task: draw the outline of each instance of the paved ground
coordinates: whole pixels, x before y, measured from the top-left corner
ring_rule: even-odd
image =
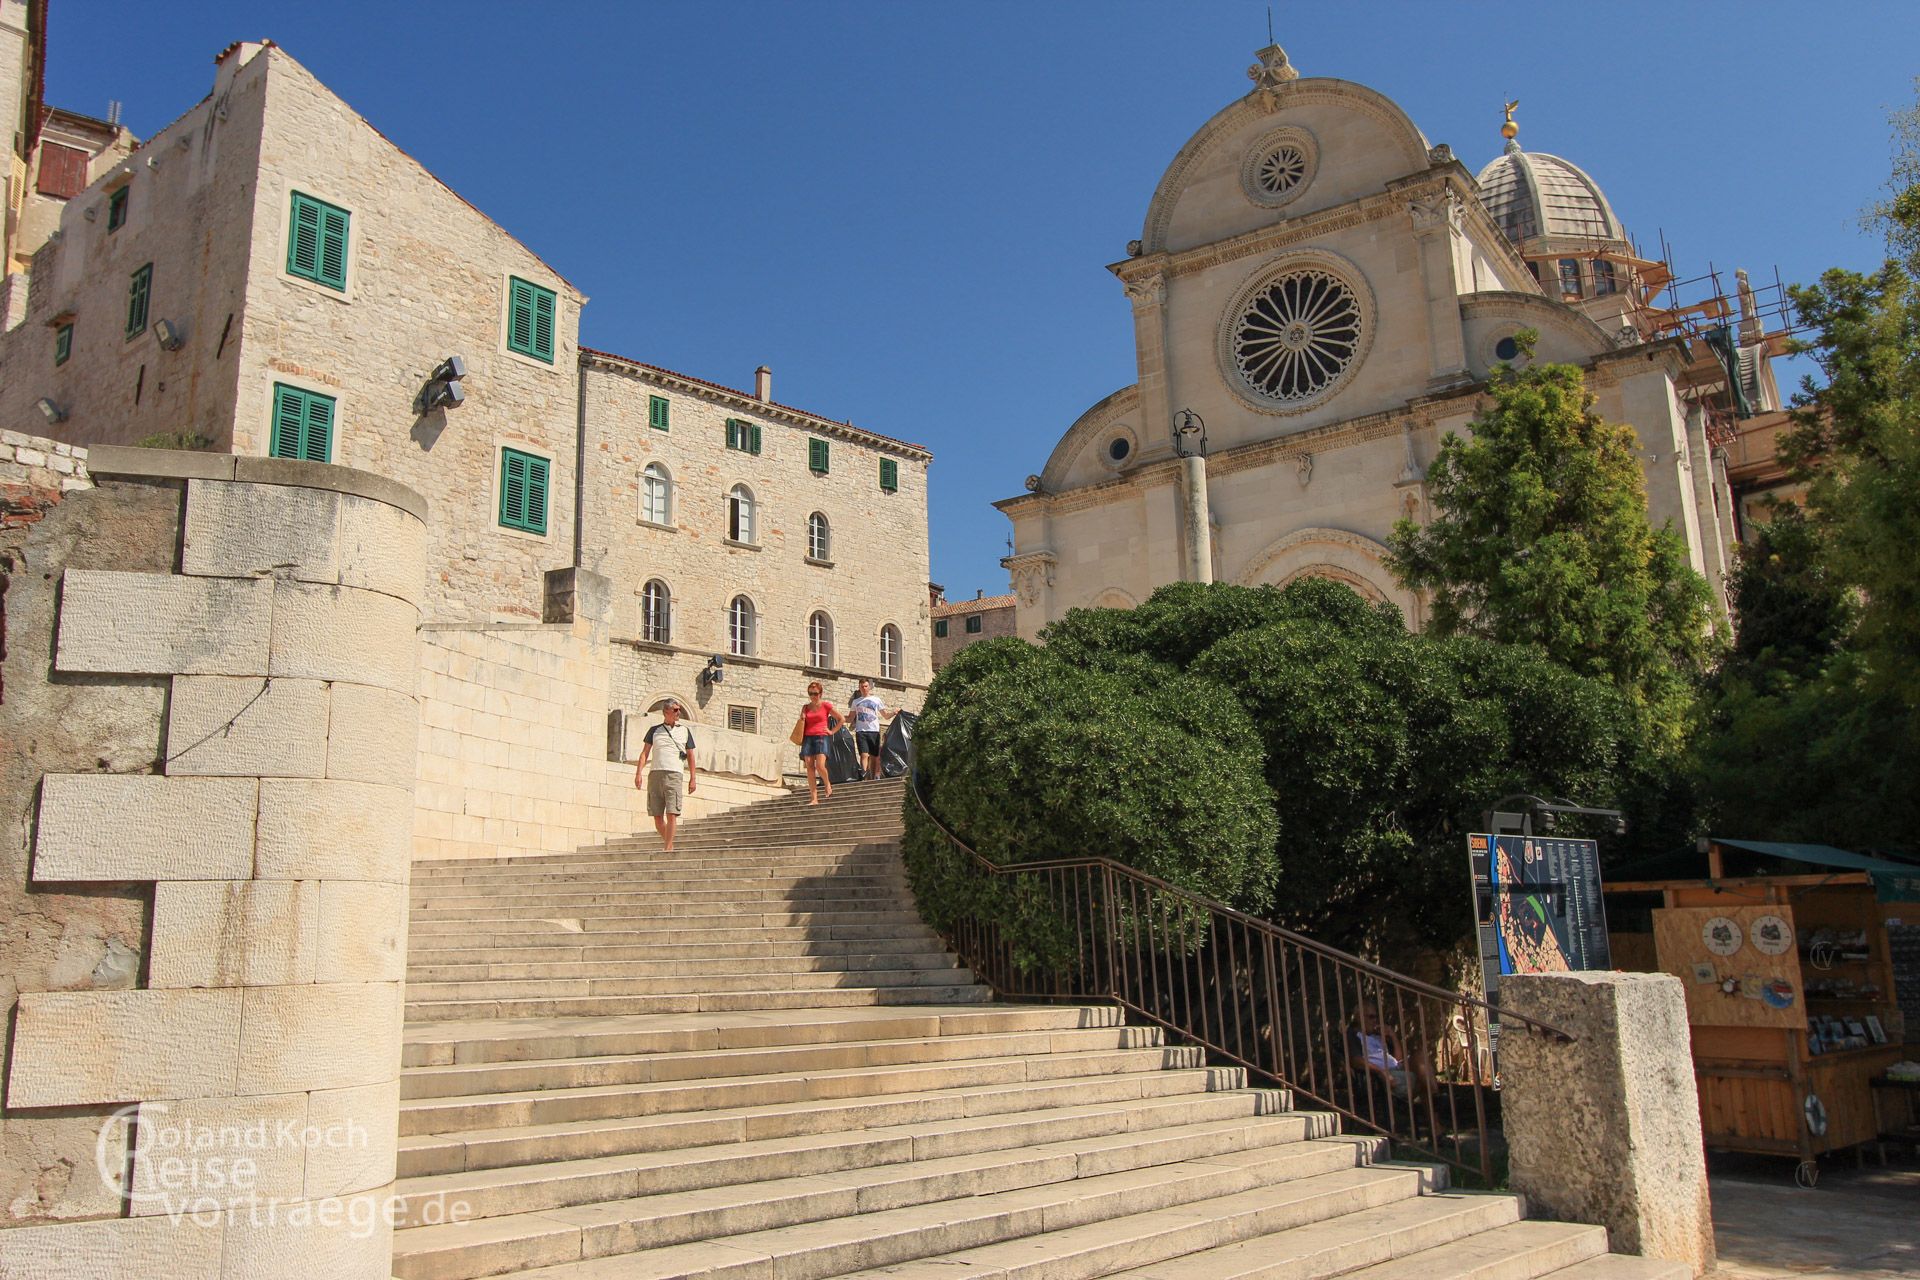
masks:
[[[1920,1277],[1920,1163],[1911,1152],[1890,1156],[1888,1167],[1853,1168],[1850,1159],[1824,1161],[1816,1188],[1795,1186],[1792,1160],[1716,1155],[1710,1158],[1710,1181],[1720,1265],[1709,1280],[1851,1280],[1855,1278]]]

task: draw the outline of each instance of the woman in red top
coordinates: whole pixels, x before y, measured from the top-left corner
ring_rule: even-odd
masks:
[[[803,707],[794,731],[801,745],[801,759],[807,775],[811,805],[817,805],[822,797],[819,793],[823,785],[825,798],[830,798],[832,789],[827,770],[829,736],[840,728],[841,718],[833,706],[822,700],[823,689],[821,683],[813,682],[808,685],[809,700]]]

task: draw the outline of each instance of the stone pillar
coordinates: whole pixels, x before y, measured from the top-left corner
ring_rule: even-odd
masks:
[[[1182,581],[1209,583],[1213,580],[1212,563],[1211,527],[1207,485],[1206,459],[1198,454],[1181,457],[1181,487],[1184,524]]]
[[[124,1216],[0,1231],[0,1275],[198,1280],[326,1276],[333,1280],[384,1280],[391,1275],[390,1193],[394,1175],[416,743],[416,635],[424,576],[424,503],[410,491],[372,475],[306,462],[102,448],[92,451],[95,477],[137,475],[185,486],[184,534],[179,573],[67,568],[63,579],[53,669],[108,683],[124,678],[167,685],[161,756],[151,772],[46,774],[40,788],[31,872],[33,882],[153,882],[146,985],[132,989],[25,993],[20,999],[5,1101],[7,1109],[117,1106],[123,1122],[101,1136],[98,1177],[121,1188]]]
[[[1511,1022],[1503,1027],[1500,1043],[1503,1125],[1510,1152],[1510,1184],[1534,1210],[1552,1219],[1605,1225],[1612,1250],[1685,1263],[1699,1275],[1714,1267],[1715,1247],[1686,1010],[1681,982],[1671,975],[1597,972],[1508,976],[1501,979],[1502,1009],[1561,1027],[1578,1038],[1570,1044]]]
[[[1462,209],[1452,190],[1444,188],[1428,198],[1411,200],[1408,207],[1415,239],[1418,244],[1423,285],[1427,300],[1431,386],[1452,386],[1467,379],[1464,331],[1459,308],[1459,286],[1455,272],[1455,242],[1461,234]]]

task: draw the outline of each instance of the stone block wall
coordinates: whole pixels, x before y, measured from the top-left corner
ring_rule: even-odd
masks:
[[[0,794],[13,828],[0,895],[6,968],[18,990],[5,1083],[0,1181],[14,1229],[0,1231],[0,1275],[190,1277],[319,1276],[372,1280],[390,1275],[391,1228],[383,1210],[394,1173],[415,734],[415,634],[424,575],[423,503],[395,484],[332,466],[100,447],[87,458],[97,489],[73,491],[9,544],[5,712],[17,750],[0,757]]]
[[[604,627],[586,619],[568,623],[484,626],[432,625],[421,632],[420,719],[414,848],[416,859],[481,858],[557,853],[651,829],[642,792],[634,789],[632,764],[608,760],[608,716],[612,667]],[[687,798],[685,816],[692,817],[779,794],[778,780],[701,770],[696,793]]]

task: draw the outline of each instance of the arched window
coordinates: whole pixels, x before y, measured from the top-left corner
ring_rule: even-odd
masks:
[[[1559,259],[1557,269],[1560,290],[1563,296],[1578,298],[1582,295],[1580,263],[1575,259]]]
[[[890,623],[882,627],[880,634],[880,672],[883,679],[897,680],[901,678],[901,663],[902,657],[901,634],[898,627]]]
[[[736,657],[751,657],[755,651],[757,640],[757,616],[751,600],[743,594],[732,599],[728,609],[729,652]]]
[[[648,642],[666,644],[671,642],[671,623],[672,603],[669,589],[663,581],[655,579],[647,582],[643,589],[641,599],[641,639]]]
[[[672,524],[672,481],[667,469],[660,463],[649,463],[642,471],[641,518],[648,522],[663,525]]]
[[[809,666],[818,669],[831,669],[833,665],[833,628],[830,618],[824,612],[816,611],[808,619],[807,629]]]
[[[1603,260],[1596,260],[1593,267],[1594,273],[1594,293],[1595,297],[1612,295],[1617,292],[1618,287],[1615,263]]]
[[[808,518],[808,558],[823,561],[831,560],[831,529],[827,518],[823,513],[815,511]]]
[[[727,537],[734,541],[751,544],[756,541],[755,531],[756,527],[755,502],[751,491],[744,485],[735,485],[727,494]]]

